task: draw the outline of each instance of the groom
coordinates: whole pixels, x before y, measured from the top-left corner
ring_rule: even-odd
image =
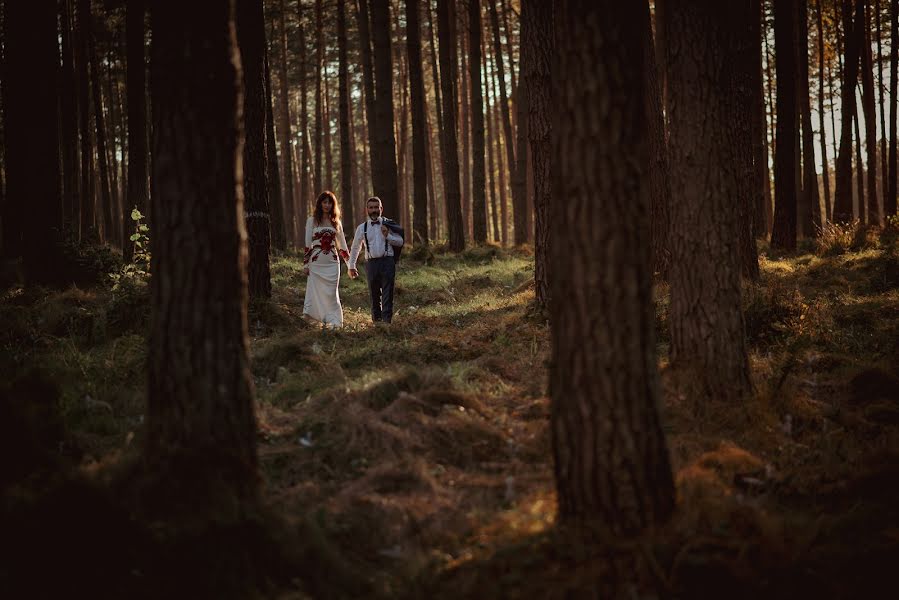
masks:
[[[366,273],[370,292],[372,321],[390,323],[392,319],[395,272],[394,247],[403,246],[403,237],[389,230],[382,217],[383,206],[380,199],[375,196],[368,199],[366,205],[368,219],[357,227],[355,231],[348,266],[348,275],[354,279],[358,276],[356,263],[363,241],[366,248]]]

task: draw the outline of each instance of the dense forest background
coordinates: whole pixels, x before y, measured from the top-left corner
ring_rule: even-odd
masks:
[[[899,2],[882,0],[594,0],[0,0],[0,531],[0,593],[41,597],[81,591],[95,597],[823,597],[874,596],[887,584],[899,556],[899,249],[897,126]],[[343,329],[326,331],[303,318],[305,222],[322,190],[336,192],[347,232],[364,220],[364,201],[373,194],[405,229],[406,248],[398,270],[396,320],[386,328],[370,324],[366,283],[342,278]]]

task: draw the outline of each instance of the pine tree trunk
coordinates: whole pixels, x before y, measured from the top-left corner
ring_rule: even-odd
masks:
[[[352,166],[354,159],[352,154],[350,118],[350,87],[348,71],[346,19],[346,11],[345,0],[337,0],[338,72],[339,113],[340,127],[339,134],[340,138],[341,194],[344,206],[350,209],[349,218],[354,220],[352,208],[355,204],[354,195]]]
[[[792,0],[774,0],[774,15],[777,97],[776,111],[777,119],[776,125],[775,184],[775,212],[771,243],[772,247],[787,250],[796,249],[797,189],[798,185],[795,165],[797,160],[795,139],[798,135],[796,54],[798,26]]]
[[[287,248],[287,240],[285,224],[285,212],[281,190],[281,181],[276,148],[276,140],[274,126],[273,103],[271,84],[271,72],[269,60],[268,43],[264,47],[264,74],[266,123],[265,140],[268,194],[271,208],[271,229],[272,247],[283,253]]]
[[[324,141],[324,185],[326,189],[334,191],[334,181],[333,177],[334,173],[333,156],[332,152],[333,148],[331,133],[331,95],[327,69],[323,70],[324,102],[324,110],[323,114],[324,132],[323,143]]]
[[[518,183],[514,172],[516,168],[515,141],[511,120],[509,99],[506,86],[505,71],[499,28],[499,19],[494,1],[489,3],[493,33],[494,47],[493,55],[497,72],[496,78],[499,85],[499,96],[500,100],[499,109],[502,122],[506,152],[507,167],[511,183],[513,217],[516,228],[514,242],[518,244],[519,234],[517,225],[520,213],[523,216],[526,209],[525,204],[520,196],[522,188]]]
[[[62,48],[62,66],[59,97],[60,111],[63,206],[63,226],[70,233],[78,230],[77,209],[80,198],[78,152],[78,114],[76,100],[76,88],[73,39],[73,13],[71,0],[63,0],[60,4],[60,17]]]
[[[371,31],[375,77],[375,118],[370,120],[369,126],[374,130],[374,143],[371,151],[379,157],[377,169],[373,174],[375,193],[382,201],[384,208],[384,214],[390,217],[397,217],[399,208],[399,191],[396,155],[396,141],[394,135],[393,76],[391,45],[391,28],[389,0],[371,0]]]
[[[484,103],[482,93],[481,66],[481,33],[482,29],[480,0],[469,0],[469,35],[472,139],[473,178],[472,183],[472,222],[474,243],[485,244],[487,240],[487,201],[486,180]]]
[[[145,460],[151,472],[160,473],[159,511],[185,511],[192,520],[207,514],[216,519],[238,517],[241,505],[257,500],[258,473],[253,396],[247,337],[247,247],[241,177],[242,147],[239,65],[234,63],[233,4],[226,2],[187,4],[174,0],[157,0],[151,4],[153,135],[154,218],[151,291],[152,314],[148,357],[147,428]]]
[[[879,155],[881,166],[881,176],[879,180],[879,196],[884,195],[886,188],[886,184],[889,174],[889,168],[887,160],[888,153],[887,148],[887,134],[885,109],[883,63],[884,58],[883,53],[881,16],[882,18],[881,4],[880,0],[876,0],[874,16],[876,29],[877,60],[878,84],[878,97],[880,120],[880,146]]]
[[[822,177],[824,192],[824,202],[825,212],[823,216],[825,222],[831,220],[830,209],[831,203],[830,182],[829,163],[827,149],[827,139],[825,127],[825,110],[824,106],[825,86],[824,32],[823,27],[823,17],[822,0],[815,0],[816,6],[816,19],[818,40],[818,63],[819,78],[818,109],[819,115],[820,147],[822,159]]]
[[[126,6],[127,83],[128,121],[128,199],[123,216],[125,239],[123,246],[123,255],[126,262],[130,262],[133,256],[134,246],[129,238],[134,232],[134,222],[131,218],[131,210],[135,208],[142,213],[146,213],[148,205],[147,181],[148,177],[147,151],[146,69],[144,31],[145,4],[141,1],[129,2]]]
[[[414,210],[413,217],[413,234],[415,243],[427,246],[430,240],[428,228],[428,177],[427,158],[426,101],[422,63],[421,27],[420,22],[421,4],[419,0],[406,0],[406,27],[410,88],[412,135],[413,201]]]
[[[670,199],[669,176],[665,127],[659,82],[659,66],[656,62],[657,54],[655,50],[650,21],[644,54],[643,72],[645,79],[645,87],[644,108],[646,112],[650,158],[649,179],[650,201],[650,232],[653,272],[663,279],[667,279],[670,257],[669,241],[670,211]],[[646,18],[650,20],[649,5],[646,1]]]
[[[853,205],[853,216],[858,219],[861,225],[865,226],[867,213],[865,209],[865,195],[864,178],[865,174],[862,155],[862,145],[858,111],[856,111],[853,119],[855,130],[855,172],[856,194]]]
[[[96,158],[99,167],[101,200],[101,207],[103,222],[102,241],[109,243],[113,236],[112,198],[111,193],[109,167],[107,149],[107,134],[102,99],[102,93],[99,64],[92,27],[92,17],[88,9],[86,25],[86,29],[91,86],[91,94],[93,102],[94,120],[97,148]]]
[[[323,108],[324,100],[322,86],[322,71],[324,66],[323,13],[323,0],[315,0],[315,40],[316,48],[315,81],[314,144],[314,173],[313,186],[316,196],[324,190],[323,171],[323,129],[324,125]]]
[[[60,249],[63,221],[60,180],[56,77],[58,68],[57,5],[56,0],[32,0],[28,2],[6,2],[4,19],[4,73],[3,92],[6,186],[4,213],[4,255],[10,259],[22,255],[26,283],[61,286],[67,283]]]
[[[529,107],[527,127],[532,155],[534,179],[535,228],[535,307],[539,314],[547,313],[550,301],[547,257],[550,253],[550,209],[552,202],[552,166],[551,157],[552,143],[553,93],[551,68],[553,60],[553,6],[540,0],[523,0],[521,7],[521,47],[529,48],[522,56],[520,81],[526,86]],[[653,134],[650,129],[650,148],[653,143]],[[646,56],[646,60],[654,60],[654,56]],[[661,110],[655,115],[661,119]],[[646,30],[647,35],[651,37],[651,31]]]
[[[766,204],[769,200],[770,189],[768,185],[769,176],[766,131],[766,111],[764,97],[763,64],[762,57],[763,53],[761,20],[763,17],[762,0],[750,0],[748,22],[750,50],[751,54],[748,72],[751,102],[750,117],[752,159],[754,168],[752,187],[754,198],[751,209],[751,217],[752,237],[757,238],[763,237],[767,234],[766,219]]]
[[[268,194],[265,136],[266,111],[265,76],[265,27],[262,0],[236,0],[236,21],[237,40],[241,57],[243,92],[242,114],[244,127],[243,166],[243,181],[244,203],[248,249],[248,287],[250,296],[256,298],[270,298],[272,293],[270,262],[271,233],[270,228],[270,204]]]
[[[666,7],[666,34],[668,39],[669,125],[669,154],[671,178],[671,300],[670,317],[672,366],[696,384],[698,398],[743,399],[751,393],[741,300],[740,255],[734,248],[744,199],[738,189],[742,183],[738,145],[747,146],[747,140],[739,138],[734,120],[739,118],[734,69],[725,66],[741,64],[740,40],[746,36],[745,5],[739,10],[715,0],[669,0]]]
[[[299,110],[299,129],[302,140],[302,147],[296,150],[299,156],[298,191],[296,196],[297,210],[297,222],[298,228],[304,227],[313,199],[317,195],[313,190],[317,182],[312,182],[312,147],[309,132],[308,97],[308,61],[303,10],[303,3],[298,1],[297,6],[298,40],[300,49],[299,54],[300,79]],[[302,240],[298,239],[298,245]]]
[[[495,137],[493,129],[492,108],[494,102],[492,97],[490,81],[487,64],[486,36],[484,34],[484,27],[482,21],[482,43],[481,48],[483,79],[487,93],[485,110],[486,114],[486,143],[488,187],[490,198],[490,209],[493,241],[499,244],[501,239],[498,204],[496,189],[495,163],[494,159]],[[535,262],[537,257],[537,252],[543,251],[544,268],[545,270],[545,249],[539,251],[535,249]]]
[[[884,200],[884,212],[888,217],[897,214],[897,159],[897,111],[899,100],[896,95],[899,91],[899,54],[899,0],[891,0],[890,5],[891,32],[890,69],[890,127],[888,191]]]
[[[452,63],[452,57],[455,51],[456,42],[452,25],[453,19],[452,0],[437,0],[439,51],[443,107],[444,130],[442,134],[445,142],[444,169],[448,234],[450,251],[459,252],[465,249],[464,226],[462,215],[459,160],[456,118],[454,106],[456,102],[456,75]]]
[[[803,237],[814,237],[821,223],[820,197],[815,166],[814,137],[812,126],[811,108],[809,84],[808,27],[808,0],[799,0],[797,4],[799,40],[798,49],[798,89],[800,108],[802,134],[803,166],[803,205],[800,217],[800,230]]]
[[[516,151],[515,155],[517,163],[511,173],[513,189],[513,201],[517,193],[519,204],[514,211],[515,245],[526,244],[533,237],[528,230],[528,224],[529,200],[527,192],[527,180],[529,153],[527,131],[527,124],[528,104],[526,94],[520,79],[517,94],[517,100],[515,104],[517,116],[516,138]],[[526,55],[529,50],[525,47],[522,53]]]
[[[843,43],[845,59],[842,68],[841,99],[841,130],[840,147],[836,163],[835,197],[833,212],[833,222],[844,223],[851,221],[853,217],[852,166],[853,145],[852,140],[852,124],[856,114],[855,90],[858,73],[859,53],[857,39],[854,29],[852,11],[852,0],[842,0]],[[864,19],[857,16],[855,20],[860,27]],[[863,8],[863,0],[857,0],[858,4]]]
[[[90,87],[88,62],[89,52],[88,38],[90,30],[90,0],[76,0],[76,35],[78,47],[76,53],[76,81],[78,88],[79,132],[81,140],[81,161],[80,224],[81,238],[89,242],[98,242],[96,223],[95,174],[93,162],[93,147],[90,126]]]
[[[869,13],[869,0],[861,0],[864,4],[862,15],[863,21],[856,30],[862,50],[861,55],[862,102],[865,125],[865,147],[867,158],[866,166],[867,182],[867,197],[860,200],[861,212],[865,214],[864,221],[869,225],[880,225],[877,176],[876,99],[874,86],[873,63],[871,44],[871,31]]]
[[[646,40],[644,4],[608,1],[564,0],[557,6],[558,27],[568,35],[559,36],[554,85],[559,132],[553,136],[553,189],[566,201],[560,204],[550,226],[552,261],[552,297],[566,299],[555,306],[551,323],[553,364],[566,367],[550,369],[551,425],[560,522],[576,526],[591,525],[611,535],[635,535],[664,523],[673,509],[674,497],[671,468],[658,410],[659,394],[651,292],[650,249],[647,243],[649,201],[645,170],[650,165],[643,99],[643,72],[631,66],[641,62]]]
[[[457,90],[459,107],[458,115],[460,119],[459,125],[461,140],[461,170],[462,186],[461,191],[464,235],[466,239],[471,239],[473,235],[472,228],[472,173],[471,152],[472,138],[470,108],[470,98],[471,88],[469,79],[470,67],[469,61],[468,36],[463,35],[457,38],[460,70],[459,70],[461,89]],[[463,32],[468,30],[468,25],[465,21],[467,14],[459,15],[460,28]]]
[[[287,237],[296,246],[302,246],[302,241],[299,233],[301,224],[298,219],[303,216],[296,214],[297,203],[294,188],[294,178],[293,155],[291,149],[292,132],[291,127],[287,67],[287,47],[286,24],[287,15],[284,0],[280,0],[279,7],[278,31],[280,48],[279,57],[279,130],[281,155],[281,178],[283,186],[282,197],[286,223]]]

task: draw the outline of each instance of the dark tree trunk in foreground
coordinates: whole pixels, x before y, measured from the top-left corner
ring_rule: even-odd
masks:
[[[134,245],[129,238],[134,232],[134,223],[131,217],[131,211],[134,207],[146,215],[148,202],[147,179],[147,126],[145,44],[144,40],[145,6],[143,0],[130,1],[126,6],[127,83],[128,139],[128,174],[127,178],[128,192],[123,214],[124,241],[123,246],[123,256],[125,261],[129,261],[133,258]]]
[[[32,284],[63,285],[65,276],[60,249],[62,218],[60,183],[56,80],[58,56],[57,31],[57,4],[55,0],[31,0],[27,2],[6,2],[4,23],[5,67],[3,87],[6,187],[4,213],[4,255],[8,257],[22,256],[26,282]]]
[[[552,158],[552,121],[554,112],[552,79],[553,47],[553,6],[541,0],[524,0],[522,4],[521,41],[530,48],[521,64],[521,79],[525,84],[528,93],[529,107],[527,128],[531,147],[534,178],[535,228],[535,309],[543,314],[548,310],[550,300],[547,258],[549,251],[550,208],[552,200],[551,162]]]
[[[776,148],[774,168],[775,188],[775,212],[771,243],[772,247],[788,250],[796,249],[797,190],[796,151],[794,140],[798,134],[797,96],[796,37],[798,27],[795,21],[796,15],[792,0],[774,0],[774,16],[777,96],[776,103]]]
[[[853,118],[856,114],[856,99],[855,90],[858,77],[859,50],[853,22],[853,9],[851,0],[841,0],[844,48],[844,57],[841,86],[841,133],[839,151],[837,158],[835,184],[835,197],[833,211],[833,221],[837,223],[851,222],[853,216],[852,163],[853,144],[852,139]],[[857,18],[858,26],[861,26],[861,19]],[[863,0],[858,0],[858,4],[862,6]]]
[[[439,53],[443,107],[443,117],[444,129],[442,133],[444,141],[444,172],[446,196],[445,200],[447,213],[449,245],[450,251],[457,252],[464,250],[465,244],[462,212],[456,118],[454,106],[456,102],[455,72],[452,66],[452,59],[456,44],[451,20],[454,16],[451,5],[452,0],[438,0],[437,8],[438,14]]]
[[[348,73],[346,19],[346,0],[337,0],[338,71],[339,115],[340,127],[339,136],[340,140],[341,192],[344,201],[342,205],[349,209],[348,220],[354,221],[352,208],[356,206],[357,202],[354,196],[352,167],[354,158],[352,153],[350,119],[350,85]]]
[[[486,184],[484,103],[483,102],[481,74],[481,8],[480,0],[469,0],[469,34],[471,106],[472,160],[472,204],[473,238],[476,243],[484,245],[487,241],[487,201]]]
[[[649,139],[650,163],[649,175],[650,203],[650,228],[653,272],[666,280],[670,261],[669,235],[670,219],[670,195],[667,147],[659,81],[660,66],[656,62],[656,54],[651,28],[648,24],[646,42],[647,46],[644,56],[643,70],[646,92],[644,101]],[[647,22],[650,18],[648,2],[645,2],[645,9]]]
[[[162,474],[174,490],[160,500],[159,510],[186,510],[198,519],[197,504],[216,518],[235,516],[241,501],[256,499],[258,478],[252,379],[249,364],[247,328],[247,243],[243,221],[242,140],[239,67],[232,27],[232,3],[225,0],[186,4],[179,0],[155,0],[150,7],[153,33],[151,87],[153,110],[153,212],[154,218],[151,293],[152,312],[148,359],[147,440],[145,459],[151,471]]]
[[[744,11],[733,11],[731,6],[712,0],[669,0],[666,4],[666,34],[668,39],[669,153],[671,176],[671,334],[671,364],[695,383],[700,398],[739,399],[750,393],[749,367],[744,337],[738,240],[739,201],[738,144],[748,144],[736,138],[732,121],[736,116],[734,69],[727,66],[740,64],[738,40],[745,30]]]
[[[271,297],[270,242],[270,206],[267,181],[267,159],[265,139],[266,107],[264,58],[265,46],[265,26],[262,0],[236,0],[236,16],[237,38],[240,51],[243,74],[243,117],[245,140],[243,152],[243,181],[245,217],[248,242],[248,286],[251,297]]]
[[[375,131],[375,144],[371,151],[379,156],[378,169],[373,175],[375,194],[381,198],[386,216],[399,219],[399,187],[396,156],[396,142],[394,134],[395,123],[393,101],[393,71],[391,46],[390,7],[389,0],[370,0],[371,4],[372,43],[375,74],[375,120],[368,125]]]
[[[413,204],[414,208],[413,223],[414,242],[418,244],[429,245],[428,218],[427,132],[425,119],[426,103],[423,72],[420,16],[421,4],[419,0],[407,0],[406,7],[407,48],[409,69],[412,135],[413,189]]]
[[[567,524],[591,523],[614,535],[632,535],[664,523],[673,508],[672,474],[658,410],[659,394],[651,296],[650,249],[647,244],[649,200],[645,171],[649,163],[641,69],[633,69],[645,52],[648,21],[642,3],[584,0],[561,1],[557,9],[558,27],[567,34],[558,38],[555,85],[558,130],[553,132],[554,190],[563,199],[551,223],[552,246],[552,297],[566,300],[554,306],[552,359],[557,368],[550,369],[551,421],[560,522]]]

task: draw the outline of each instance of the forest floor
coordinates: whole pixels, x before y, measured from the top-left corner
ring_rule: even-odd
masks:
[[[292,578],[281,578],[264,595],[282,598],[332,597],[551,598],[591,596],[608,574],[604,554],[561,540],[554,523],[555,503],[546,383],[550,346],[547,322],[533,313],[533,257],[528,250],[484,247],[456,255],[418,252],[405,257],[398,271],[394,321],[389,327],[370,324],[365,281],[340,280],[346,327],[327,331],[302,319],[304,279],[296,256],[278,256],[273,263],[273,299],[251,304],[249,322],[266,505],[316,556]],[[663,597],[877,597],[899,563],[899,241],[873,235],[849,251],[819,257],[811,249],[775,257],[762,248],[761,281],[745,287],[746,322],[755,394],[742,405],[698,405],[676,388],[667,371],[667,288],[656,286],[656,322],[663,387],[663,418],[678,490],[678,510],[666,529],[628,546]],[[24,457],[47,451],[48,439],[82,477],[98,479],[139,449],[143,423],[148,295],[145,283],[126,283],[113,290],[107,285],[53,292],[10,287],[0,297],[0,370],[9,400],[40,389],[59,407],[58,429],[46,434],[7,425],[0,433],[1,454],[24,475],[35,465]],[[49,571],[54,560],[84,565],[91,559],[75,558],[80,543],[59,541],[65,535],[91,537],[104,516],[69,502],[61,513],[86,522],[81,527],[47,528],[32,558]],[[21,483],[3,504],[4,518],[13,520],[38,494]],[[20,556],[14,566],[0,567],[0,589],[25,564]],[[97,572],[113,569],[97,558]]]

